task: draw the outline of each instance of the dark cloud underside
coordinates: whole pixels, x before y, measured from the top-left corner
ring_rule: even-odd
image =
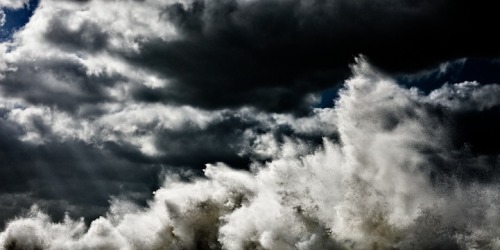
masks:
[[[125,51],[110,46],[109,41],[112,35],[93,20],[86,20],[76,30],[64,21],[71,15],[62,11],[51,18],[50,27],[44,34],[45,40],[65,51],[73,53],[111,53],[130,62],[136,67],[158,73],[169,81],[169,87],[151,89],[145,86],[138,86],[133,89],[133,98],[140,101],[191,105],[208,109],[248,106],[253,106],[262,110],[300,113],[307,110],[311,104],[310,93],[317,94],[325,89],[342,82],[349,74],[348,64],[353,62],[353,57],[363,54],[376,66],[389,73],[413,73],[432,68],[446,61],[467,57],[494,58],[499,55],[499,37],[492,35],[497,23],[494,6],[488,1],[398,1],[392,0],[370,1],[322,1],[318,0],[296,1],[250,1],[246,2],[233,0],[203,1],[198,0],[187,4],[165,4],[155,19],[167,29],[173,26],[179,37],[168,40],[152,37],[137,39],[139,52]],[[92,2],[82,2],[83,7]]]
[[[162,17],[172,22],[181,34],[180,40],[169,42],[151,41],[142,44],[141,54],[127,56],[138,65],[150,68],[173,80],[174,87],[165,91],[139,90],[136,97],[142,100],[182,103],[208,108],[232,107],[244,105],[253,105],[265,110],[279,111],[292,110],[296,111],[305,104],[305,94],[318,92],[345,79],[349,72],[347,66],[356,55],[363,54],[378,67],[390,73],[412,73],[433,67],[444,61],[467,57],[483,56],[494,57],[499,53],[498,38],[491,33],[497,23],[492,5],[485,1],[474,2],[458,1],[254,1],[247,2],[226,1],[196,1],[186,6],[175,4],[166,7]]]
[[[325,249],[344,245],[353,249],[382,248],[410,249],[416,241],[423,248],[481,248],[494,247],[500,223],[496,211],[500,203],[500,145],[500,84],[500,38],[495,34],[499,21],[492,1],[438,0],[200,0],[181,2],[155,0],[137,1],[67,1],[43,0],[38,5],[30,20],[0,44],[0,248],[19,249],[69,248],[80,249],[160,249],[166,245],[175,249],[215,248],[240,249]],[[60,224],[66,211],[73,218],[84,216],[86,227],[70,220]],[[51,233],[59,226],[74,234]],[[36,203],[48,216],[35,210],[25,212]],[[12,1],[0,0],[0,4],[14,6]]]

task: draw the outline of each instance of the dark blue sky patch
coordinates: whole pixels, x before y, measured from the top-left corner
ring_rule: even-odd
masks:
[[[412,87],[416,87],[424,92],[428,94],[432,91],[441,87],[446,83],[459,83],[467,81],[476,81],[481,84],[500,84],[500,63],[500,59],[482,58],[467,58],[453,61],[452,61],[430,70],[414,74],[405,74],[393,75],[393,76],[399,84],[408,88]],[[313,106],[315,108],[333,108],[335,100],[338,96],[338,92],[343,85],[341,84],[337,84],[332,87],[324,90],[320,94],[321,97],[319,103]]]
[[[0,43],[10,38],[14,32],[24,26],[28,22],[34,11],[38,7],[39,0],[30,0],[29,5],[24,8],[15,10],[13,9],[3,8],[3,12],[5,13],[6,18],[5,23],[0,29]]]
[[[421,90],[427,93],[442,86],[445,83],[459,83],[467,81],[476,81],[481,84],[491,84],[500,83],[500,63],[500,59],[482,58],[467,58],[465,59],[457,60],[437,68],[424,73],[409,75],[400,75],[396,76],[397,81],[402,85],[408,87],[417,87]]]
[[[313,107],[318,108],[330,108],[334,107],[335,101],[338,97],[338,93],[341,88],[344,85],[338,84],[321,92],[321,98],[319,103],[315,106]]]

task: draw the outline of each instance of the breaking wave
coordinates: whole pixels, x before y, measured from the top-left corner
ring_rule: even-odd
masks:
[[[453,145],[453,122],[449,119],[459,106],[471,113],[498,105],[498,85],[482,86],[472,82],[444,86],[427,95],[414,88],[406,89],[374,70],[363,60],[353,67],[353,77],[347,80],[334,108],[339,139],[325,138],[321,147],[308,154],[308,143],[291,139],[281,145],[280,152],[270,162],[253,164],[250,171],[235,170],[221,163],[207,166],[204,172],[206,178],[195,178],[187,182],[172,174],[167,176],[164,186],[155,193],[146,209],[122,200],[114,200],[107,215],[97,219],[87,227],[83,220],[73,220],[68,217],[61,223],[52,222],[49,216],[35,207],[26,215],[10,221],[0,236],[0,246],[6,249],[431,249],[469,249],[500,248],[500,185],[494,181],[467,180],[457,169],[464,169],[463,159],[476,168],[491,168],[481,158],[463,153]]]

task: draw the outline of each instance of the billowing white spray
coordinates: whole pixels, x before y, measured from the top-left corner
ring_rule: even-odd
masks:
[[[354,76],[346,82],[335,107],[337,126],[341,141],[325,138],[322,147],[311,154],[305,154],[306,143],[290,139],[283,144],[273,160],[263,165],[255,163],[251,172],[233,170],[223,164],[207,165],[205,172],[206,178],[183,183],[174,176],[168,176],[164,186],[158,190],[147,208],[140,208],[125,201],[114,201],[107,215],[92,222],[88,230],[82,221],[74,221],[68,218],[61,223],[52,223],[49,217],[35,207],[28,216],[11,221],[0,235],[0,246],[6,249],[392,249],[464,248],[469,249],[500,248],[500,186],[492,184],[463,184],[451,175],[439,172],[434,159],[439,158],[442,164],[454,164],[449,138],[448,124],[437,116],[431,109],[449,106],[447,95],[461,94],[460,102],[473,103],[473,97],[488,95],[492,88],[498,91],[498,85],[490,85],[488,91],[476,84],[447,85],[427,96],[414,89],[405,89],[372,69],[361,59],[353,68]],[[488,99],[488,105],[497,100]]]

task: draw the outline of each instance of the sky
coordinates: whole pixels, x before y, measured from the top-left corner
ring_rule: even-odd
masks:
[[[484,0],[159,0],[100,1],[96,0],[0,0],[0,249],[402,249],[500,249],[500,132],[500,39],[495,33],[499,23],[494,3]]]
[[[36,8],[38,4],[38,0],[33,0],[29,1],[6,1],[5,3],[1,2],[0,7],[1,7],[0,14],[0,25],[1,29],[0,34],[0,41],[6,41],[17,30],[21,28],[26,24]]]

